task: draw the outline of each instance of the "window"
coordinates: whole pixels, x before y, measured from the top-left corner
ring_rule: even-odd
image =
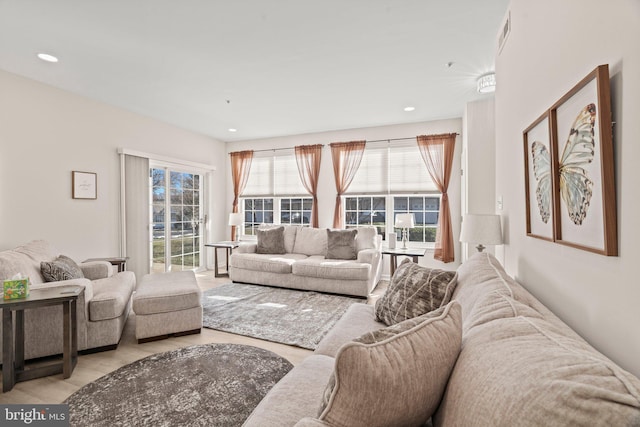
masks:
[[[386,198],[374,196],[363,196],[359,197],[345,197],[345,228],[351,228],[361,226],[367,226],[374,225],[378,230],[378,234],[384,235],[386,230]]]
[[[243,234],[248,235],[256,235],[255,231],[260,224],[273,224],[274,213],[273,198],[251,198],[243,200],[244,214],[244,225]]]
[[[312,199],[310,196],[305,198],[280,198],[280,224],[296,224],[309,225],[311,221]]]
[[[432,180],[423,161],[415,139],[405,142],[386,142],[367,143],[361,164],[344,198],[345,208],[345,226],[349,228],[366,225],[374,225],[385,240],[387,232],[396,232],[399,241],[401,238],[401,230],[394,228],[395,215],[399,213],[414,213],[416,226],[409,230],[409,241],[431,246],[435,241],[440,205],[440,194]]]
[[[415,222],[415,227],[409,230],[409,242],[421,242],[434,243],[438,221],[440,201],[440,197],[434,196],[394,196],[393,203],[394,219],[396,214],[403,213],[413,213]],[[394,229],[398,236],[401,234],[402,229]]]
[[[252,162],[246,187],[240,199],[245,221],[242,233],[246,236],[255,235],[258,227],[262,224],[296,224],[309,226],[311,218],[312,200],[301,182],[293,149],[255,153]]]

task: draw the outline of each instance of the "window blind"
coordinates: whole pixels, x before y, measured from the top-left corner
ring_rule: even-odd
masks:
[[[308,194],[300,179],[294,152],[291,150],[255,153],[253,158],[246,187],[242,195],[243,197],[287,195],[288,196]]]
[[[273,154],[269,152],[268,156],[261,156],[257,154],[253,157],[246,186],[242,194],[243,197],[248,196],[260,196],[271,195],[273,191],[273,162],[272,158]]]
[[[430,176],[423,161],[416,142],[411,140],[406,142],[398,142],[390,143],[386,141],[371,143],[367,143],[360,166],[346,194],[390,194],[438,191]]]
[[[274,170],[275,174],[274,181],[274,195],[286,195],[290,196],[295,195],[308,195],[307,191],[304,187],[301,181],[294,152],[274,156]]]

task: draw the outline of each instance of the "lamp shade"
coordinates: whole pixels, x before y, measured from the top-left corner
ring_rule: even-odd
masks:
[[[229,225],[232,226],[241,226],[243,223],[243,214],[238,212],[239,213],[231,213],[229,216]]]
[[[460,242],[491,245],[499,245],[503,243],[502,237],[500,215],[494,215],[466,214],[463,219],[460,237]]]
[[[395,227],[398,228],[412,228],[415,226],[414,215],[411,213],[405,213],[401,214],[397,214],[396,216],[395,223]]]

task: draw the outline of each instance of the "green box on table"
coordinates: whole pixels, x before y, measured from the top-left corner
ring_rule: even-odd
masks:
[[[3,292],[4,300],[8,300],[15,299],[25,298],[29,296],[29,278],[22,278],[20,279],[4,280],[3,288]]]

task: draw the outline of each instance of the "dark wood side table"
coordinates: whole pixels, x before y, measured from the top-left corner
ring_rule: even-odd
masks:
[[[397,257],[404,256],[411,257],[413,262],[418,263],[418,257],[424,256],[427,250],[423,248],[411,248],[403,249],[399,248],[391,249],[387,247],[382,247],[382,255],[390,255],[390,277],[393,277],[398,264],[397,263]]]
[[[229,277],[229,258],[233,250],[239,246],[239,242],[235,241],[224,241],[220,242],[205,244],[204,246],[214,248],[214,277]],[[222,249],[220,248],[225,249],[226,255],[226,273],[220,273],[218,266],[218,249]]]
[[[76,303],[78,298],[85,290],[80,286],[65,286],[32,290],[27,298],[11,300],[0,300],[0,306],[2,310],[3,328],[3,337],[2,342],[3,360],[2,370],[3,378],[3,392],[9,392],[17,382],[28,380],[61,373],[65,379],[70,377],[77,362],[77,320]],[[63,360],[60,362],[34,368],[25,368],[24,353],[24,310],[55,305],[62,304],[63,314]],[[15,336],[14,329],[13,312],[15,312]]]
[[[82,262],[101,261],[106,261],[117,267],[117,272],[121,272],[126,270],[126,263],[129,258],[130,257],[104,257],[102,258],[93,258],[87,259]]]

